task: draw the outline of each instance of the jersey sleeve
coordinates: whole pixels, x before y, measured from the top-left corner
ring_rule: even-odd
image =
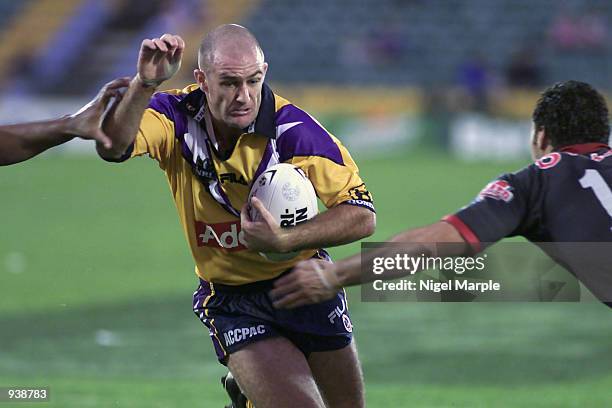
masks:
[[[160,167],[165,168],[174,147],[177,128],[181,127],[183,121],[180,114],[177,109],[178,96],[164,93],[157,93],[152,98],[142,117],[136,137],[133,143],[123,156],[119,161],[123,161],[135,156],[147,155],[154,159],[159,163]]]
[[[486,185],[472,202],[454,214],[446,216],[442,219],[454,226],[475,252],[482,250],[482,243],[494,243],[505,237],[527,234],[537,226],[540,217],[538,206],[533,204],[539,199],[539,185],[538,174],[534,166],[530,166],[517,173],[503,175]]]
[[[346,204],[364,207],[375,212],[372,196],[359,175],[358,168],[348,151],[341,142],[324,129],[319,123],[306,113],[293,105],[286,105],[277,114],[277,146],[281,162],[288,162],[302,169],[313,184],[318,196],[328,209],[341,204]]]

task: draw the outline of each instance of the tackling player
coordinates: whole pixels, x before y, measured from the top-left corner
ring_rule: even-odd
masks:
[[[194,258],[200,283],[194,295],[194,311],[208,328],[219,361],[227,365],[245,393],[257,408],[294,406],[302,408],[327,406],[352,408],[364,406],[362,376],[352,336],[352,328],[343,291],[339,290],[326,301],[290,312],[275,310],[268,295],[275,279],[301,260],[313,257],[329,259],[322,247],[345,244],[372,234],[375,226],[374,207],[356,166],[345,147],[308,114],[272,91],[264,82],[268,66],[258,42],[248,30],[238,25],[224,25],[210,32],[202,42],[194,75],[197,83],[180,90],[157,92],[157,88],[178,70],[184,46],[181,37],[166,34],[159,38],[144,40],[140,50],[137,73],[123,99],[103,126],[114,142],[111,149],[98,145],[98,153],[107,160],[118,161],[145,154],[155,159],[166,174],[184,232]],[[269,167],[280,162],[288,162],[300,167],[311,180],[318,196],[329,209],[305,223],[283,230],[266,220],[255,222],[248,219],[244,211],[250,183]],[[263,257],[258,252],[286,252],[301,250],[296,260],[275,263]],[[254,199],[253,205],[262,212],[261,203]]]
[[[94,99],[80,109],[77,113],[60,118],[46,121],[0,126],[0,166],[12,164],[27,160],[52,147],[62,144],[71,140],[75,137],[86,139],[93,139],[109,148],[112,144],[110,139],[100,128],[100,123],[108,103],[113,97],[117,99],[121,98],[120,89],[129,86],[129,78],[119,78],[105,85]]]
[[[533,112],[533,131],[531,149],[535,163],[515,173],[507,174],[488,184],[471,204],[429,226],[408,230],[394,237],[390,241],[410,244],[408,255],[433,254],[436,250],[435,243],[458,243],[439,247],[436,256],[472,254],[483,249],[481,243],[493,243],[505,237],[522,236],[533,242],[612,242],[612,151],[608,144],[610,130],[607,106],[602,95],[585,82],[568,81],[555,84],[543,92]],[[339,287],[361,284],[360,255],[333,264],[312,260],[299,263],[294,270],[277,281],[271,294],[278,308],[291,308],[328,299]],[[593,250],[581,256],[546,245],[544,250],[557,262],[569,269],[601,300],[612,307],[612,277],[609,266],[609,255]],[[368,257],[391,255],[392,248],[369,252]],[[396,279],[399,275],[380,275],[376,279]]]

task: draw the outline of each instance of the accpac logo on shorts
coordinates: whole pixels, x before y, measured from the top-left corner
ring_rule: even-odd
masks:
[[[507,181],[503,180],[497,180],[490,183],[480,192],[478,197],[479,199],[490,198],[507,202],[510,202],[513,198],[512,187]]]
[[[197,244],[199,247],[204,246],[227,249],[231,251],[247,249],[245,245],[243,232],[240,229],[240,222],[232,222],[209,224],[195,220],[195,228]]]
[[[246,340],[255,336],[260,335],[266,333],[265,326],[263,325],[254,326],[234,329],[223,333],[224,337],[225,343],[229,346],[242,341]]]

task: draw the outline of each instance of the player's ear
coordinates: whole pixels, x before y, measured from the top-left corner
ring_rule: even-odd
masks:
[[[207,82],[206,80],[206,76],[204,72],[198,68],[197,68],[193,70],[194,76],[194,77],[197,83],[202,91],[207,92],[208,90]]]
[[[537,159],[554,151],[554,147],[552,143],[552,140],[548,137],[546,133],[545,128],[540,128],[542,129],[536,131],[534,138],[534,146]]]
[[[540,129],[535,130],[534,141],[534,143],[537,149],[543,151],[548,147],[549,143],[549,139],[546,135],[545,129],[543,127]]]

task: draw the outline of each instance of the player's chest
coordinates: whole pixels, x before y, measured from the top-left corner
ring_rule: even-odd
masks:
[[[254,135],[243,135],[238,141],[231,154],[227,160],[220,160],[217,156],[212,156],[212,164],[219,187],[235,209],[239,210],[244,204],[248,195],[251,183],[254,178],[265,152],[268,141],[265,137]],[[218,203],[198,177],[191,179],[192,189],[198,193],[194,195],[194,205],[196,213],[205,214],[220,207]]]

